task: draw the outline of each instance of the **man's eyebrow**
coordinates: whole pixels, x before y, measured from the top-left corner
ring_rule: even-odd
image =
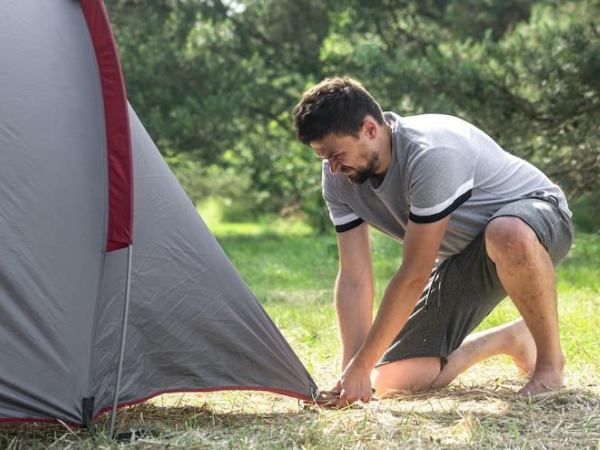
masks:
[[[331,158],[336,152],[336,150],[329,150],[331,151],[325,151],[324,154],[325,155],[321,155],[317,154],[318,158],[323,160]]]

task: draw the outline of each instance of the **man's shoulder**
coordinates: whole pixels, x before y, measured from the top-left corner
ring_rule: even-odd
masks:
[[[475,125],[460,117],[448,114],[438,113],[425,113],[416,115],[402,116],[391,112],[389,117],[393,117],[402,125],[406,128],[425,129],[431,129],[461,126],[474,127]]]
[[[430,113],[418,115],[402,117],[394,131],[394,137],[398,151],[397,155],[405,170],[410,172],[418,161],[425,160],[438,160],[442,161],[456,158],[474,162],[478,161],[482,149],[492,147],[499,149],[498,144],[480,129],[461,118],[451,115]]]
[[[463,119],[450,115],[429,113],[425,114],[403,117],[398,121],[398,125],[395,130],[395,134],[409,140],[417,145],[421,149],[451,145],[455,141],[471,137],[473,133],[482,132],[478,128]]]

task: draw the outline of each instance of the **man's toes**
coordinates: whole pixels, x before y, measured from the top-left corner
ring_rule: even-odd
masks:
[[[546,377],[542,379],[534,377],[518,392],[520,396],[529,397],[534,397],[542,395],[546,395],[550,393],[555,392],[561,389],[563,385],[562,381],[562,377]]]

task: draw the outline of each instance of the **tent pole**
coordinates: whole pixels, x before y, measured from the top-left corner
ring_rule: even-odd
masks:
[[[109,435],[112,439],[114,432],[120,388],[124,357],[124,353],[126,342],[126,337],[128,316],[130,295],[131,278],[132,268],[132,260],[133,246],[129,244],[128,249],[127,276],[126,281],[126,287],[124,307],[123,313],[122,328],[120,347],[118,363],[117,374],[112,409],[109,433]]]

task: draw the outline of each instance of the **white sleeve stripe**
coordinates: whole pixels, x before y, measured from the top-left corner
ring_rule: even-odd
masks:
[[[334,217],[330,214],[331,219],[333,223],[333,224],[337,226],[346,224],[355,220],[359,218],[356,214],[352,213],[339,217]]]
[[[455,192],[449,198],[442,202],[436,205],[429,207],[421,208],[411,205],[410,210],[414,215],[423,216],[427,216],[437,214],[443,211],[455,201],[459,197],[472,188],[474,184],[474,180],[470,179],[457,188]]]

